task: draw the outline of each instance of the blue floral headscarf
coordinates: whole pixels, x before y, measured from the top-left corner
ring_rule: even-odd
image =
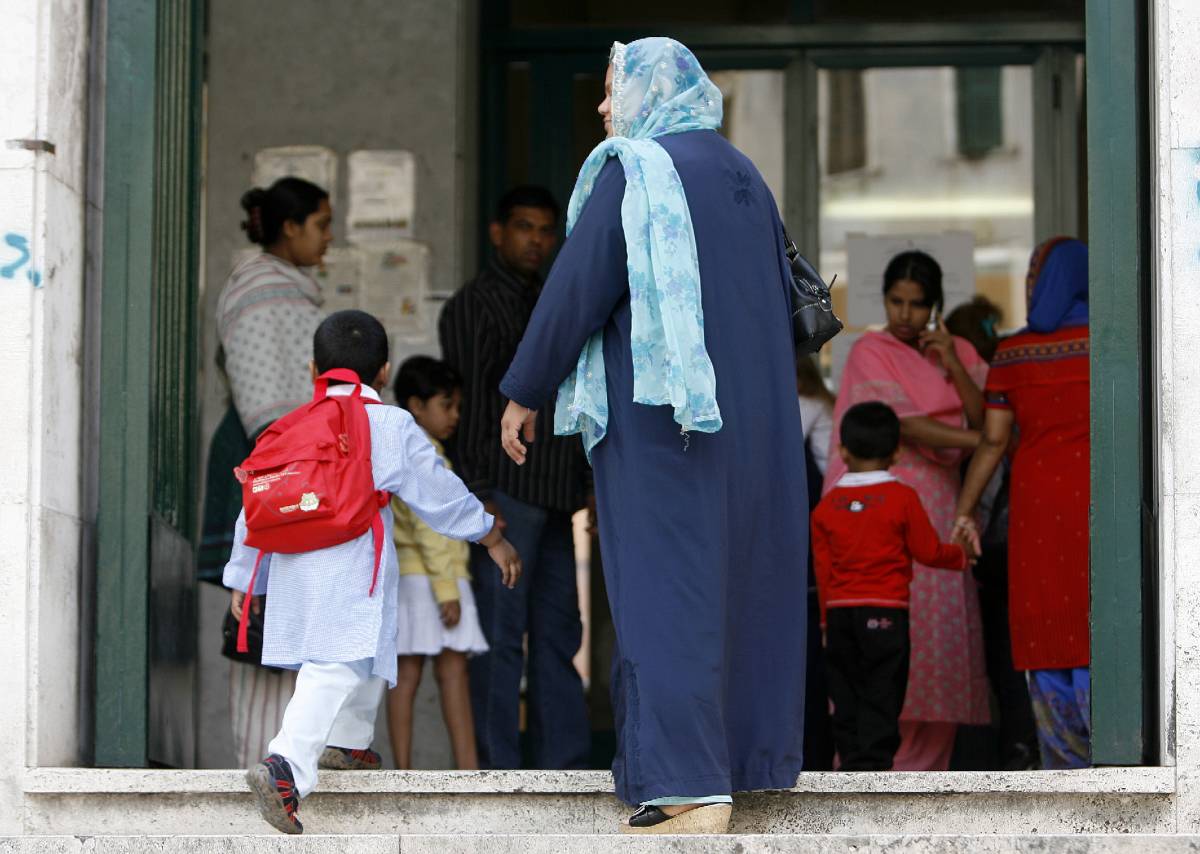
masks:
[[[681,180],[668,153],[654,140],[658,136],[721,126],[723,98],[687,47],[669,38],[646,38],[627,45],[614,43],[610,59],[613,71],[612,118],[614,136],[600,143],[585,160],[568,206],[567,231],[570,235],[608,157],[618,156],[627,179],[621,210],[626,245],[631,307],[631,345],[634,375],[633,401],[649,405],[671,405],[682,431],[717,432],[723,425],[716,398],[715,372],[705,346],[699,269],[692,222]],[[602,330],[586,342],[575,369],[558,390],[554,432],[562,435],[581,433],[588,456],[606,434],[608,409]]]

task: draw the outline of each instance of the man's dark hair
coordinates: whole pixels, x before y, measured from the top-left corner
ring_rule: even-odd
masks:
[[[441,393],[449,396],[462,387],[462,379],[459,373],[447,363],[428,356],[418,355],[404,361],[397,372],[393,387],[396,400],[400,406],[407,409],[407,402],[413,396],[424,403]]]
[[[500,200],[497,206],[494,221],[503,225],[507,222],[516,207],[531,207],[550,211],[557,222],[560,215],[560,208],[554,197],[549,190],[543,187],[534,185],[522,185],[509,190]]]
[[[840,427],[840,442],[850,454],[861,460],[887,460],[897,450],[900,440],[900,422],[892,408],[881,402],[873,401],[857,404],[848,409],[843,416]]]
[[[342,310],[329,315],[319,326],[314,336],[313,346],[314,358],[318,372],[322,373],[337,368],[353,370],[364,384],[372,383],[388,360],[388,339],[384,326],[373,316],[360,310]]]

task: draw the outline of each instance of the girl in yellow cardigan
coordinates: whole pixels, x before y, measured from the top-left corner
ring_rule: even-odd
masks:
[[[425,524],[403,503],[393,496],[394,536],[400,572],[397,683],[387,696],[389,734],[398,769],[411,768],[412,756],[413,708],[426,656],[434,656],[434,671],[438,683],[444,720],[448,731],[457,769],[477,769],[478,761],[470,703],[467,657],[489,650],[478,620],[468,569],[468,548],[464,543],[441,536]],[[462,380],[451,366],[429,357],[415,356],[403,362],[393,383],[396,400],[426,433],[447,468],[451,467],[440,444],[450,438],[458,427]]]

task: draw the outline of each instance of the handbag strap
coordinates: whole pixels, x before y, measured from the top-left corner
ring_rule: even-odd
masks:
[[[790,262],[800,253],[795,243],[790,237],[785,226],[781,223],[781,229],[785,246],[785,255]]]

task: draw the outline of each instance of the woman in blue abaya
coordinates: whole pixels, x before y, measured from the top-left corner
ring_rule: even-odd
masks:
[[[587,157],[567,212],[569,233],[501,389],[511,401],[501,424],[501,440],[512,458],[523,464],[536,410],[556,397],[555,432],[580,433],[592,460],[606,581],[617,639],[612,683],[619,741],[613,769],[618,797],[639,808],[622,828],[629,832],[722,832],[728,828],[732,791],[791,788],[801,768],[805,672],[807,497],[789,318],[788,279],[780,220],[772,196],[753,164],[716,132],[722,117],[721,95],[687,48],[671,39],[652,38],[613,47],[601,112],[608,137]]]

